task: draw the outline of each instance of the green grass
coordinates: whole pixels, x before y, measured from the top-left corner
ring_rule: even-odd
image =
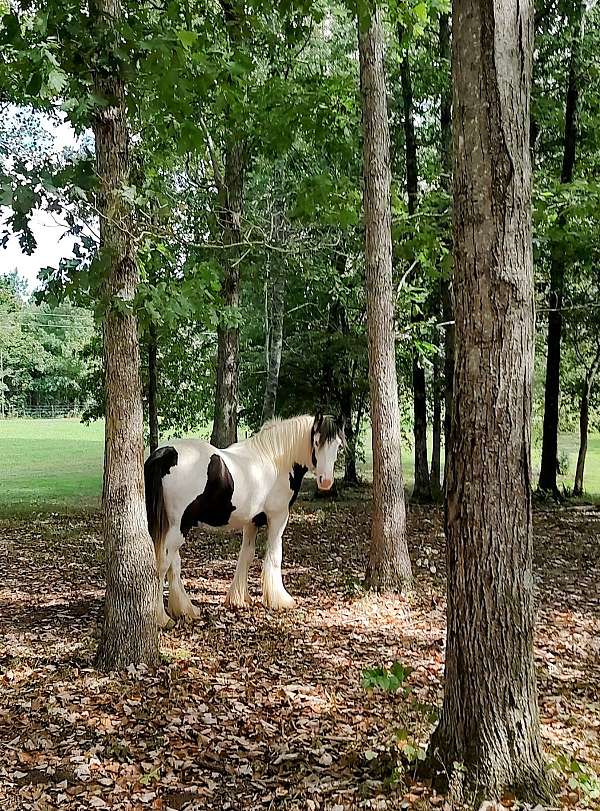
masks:
[[[98,507],[102,486],[102,466],[104,442],[104,423],[97,422],[87,426],[74,419],[0,419],[0,453],[2,468],[0,492],[0,515],[15,515],[34,512],[50,512],[86,510]]]
[[[99,507],[102,482],[102,469],[104,434],[104,422],[97,422],[85,427],[77,419],[51,419],[45,420],[12,419],[0,421],[0,461],[2,468],[0,479],[0,516],[22,515],[36,513],[87,511]],[[586,464],[585,485],[586,492],[597,497],[600,492],[600,433],[590,434]],[[559,478],[566,487],[572,487],[578,448],[578,437],[574,434],[560,434],[559,449],[568,458],[568,474]],[[412,450],[406,444],[403,448],[403,463],[406,482],[410,487],[413,477]],[[365,437],[366,459],[361,471],[368,479],[373,474],[369,433]],[[534,483],[537,479],[540,453],[537,442],[533,450]]]
[[[586,494],[596,498],[600,497],[600,433],[589,433],[584,478],[584,486]],[[570,491],[573,485],[579,445],[579,435],[574,433],[559,433],[559,456],[566,456],[566,473],[558,477],[559,487],[563,485]],[[407,486],[411,487],[414,479],[414,458],[412,447],[405,441],[402,448],[403,473]],[[361,470],[369,480],[372,476],[371,432],[369,428],[364,434],[365,460]],[[533,482],[536,487],[539,473],[541,454],[541,440],[534,443],[532,450]],[[430,434],[428,440],[428,451],[431,455],[432,439]]]

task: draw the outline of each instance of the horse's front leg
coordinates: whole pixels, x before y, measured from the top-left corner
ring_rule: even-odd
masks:
[[[243,530],[243,539],[239,554],[234,577],[229,589],[225,600],[225,604],[232,607],[244,607],[252,602],[248,590],[248,576],[249,568],[254,558],[255,552],[255,543],[258,530],[257,526],[252,523],[245,526]]]
[[[261,578],[262,582],[263,601],[266,607],[276,609],[294,608],[295,601],[283,587],[281,566],[282,562],[282,536],[287,524],[289,514],[287,510],[283,513],[268,516],[268,532],[267,547],[264,559]]]

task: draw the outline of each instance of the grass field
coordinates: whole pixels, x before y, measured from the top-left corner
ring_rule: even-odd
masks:
[[[99,506],[102,478],[103,436],[104,427],[102,421],[85,426],[75,419],[11,419],[0,421],[0,458],[2,469],[0,492],[0,515],[8,516],[39,512],[55,512],[84,511]],[[586,492],[597,496],[600,492],[600,434],[591,434],[589,442],[585,480]],[[577,435],[561,434],[559,448],[568,458],[569,473],[560,479],[566,486],[571,488],[578,450]],[[413,476],[413,466],[410,449],[406,447],[403,458],[406,483],[411,485]],[[368,478],[371,474],[370,436],[366,440],[367,453],[362,472]],[[539,464],[539,447],[533,450],[533,463],[536,474]]]
[[[0,492],[0,513],[6,515],[33,512],[58,512],[68,510],[85,510],[99,505],[102,482],[102,467],[104,440],[104,423],[81,424],[77,419],[0,419],[0,455],[2,462],[2,472]]]

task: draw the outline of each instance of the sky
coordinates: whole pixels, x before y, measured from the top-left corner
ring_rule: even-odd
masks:
[[[38,286],[37,275],[40,269],[47,266],[57,266],[61,258],[72,256],[73,239],[65,236],[66,229],[55,216],[43,211],[36,211],[31,222],[32,230],[37,242],[37,250],[30,256],[23,254],[17,238],[12,235],[6,249],[0,248],[0,273],[12,271],[16,268],[27,281],[29,293]],[[64,148],[77,146],[78,139],[68,122],[58,123],[36,113],[42,126],[51,136],[51,152],[58,153]],[[11,210],[0,206],[0,218],[3,222]]]

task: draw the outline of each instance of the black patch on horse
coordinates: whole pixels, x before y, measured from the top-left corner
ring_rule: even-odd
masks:
[[[144,465],[146,471],[152,471],[154,475],[159,475],[161,479],[170,472],[171,468],[177,465],[178,461],[178,454],[176,450],[173,446],[164,446],[158,448],[149,456]]]
[[[149,456],[144,465],[145,498],[148,529],[154,542],[163,537],[168,529],[168,520],[164,504],[162,485],[162,480],[178,462],[178,454],[175,448],[171,446],[164,446],[157,449]]]
[[[298,496],[302,483],[304,477],[308,469],[304,466],[294,463],[292,471],[289,475],[290,488],[293,492],[292,496],[289,503],[289,508],[291,508]]]
[[[266,526],[268,522],[267,516],[265,512],[261,512],[254,516],[252,521],[256,527],[260,528]]]
[[[186,508],[181,519],[180,528],[181,533],[186,537],[192,527],[203,523],[213,526],[223,526],[228,523],[232,512],[236,509],[231,500],[234,489],[234,482],[225,462],[218,454],[212,454],[207,471],[207,481],[203,493],[196,497]]]

